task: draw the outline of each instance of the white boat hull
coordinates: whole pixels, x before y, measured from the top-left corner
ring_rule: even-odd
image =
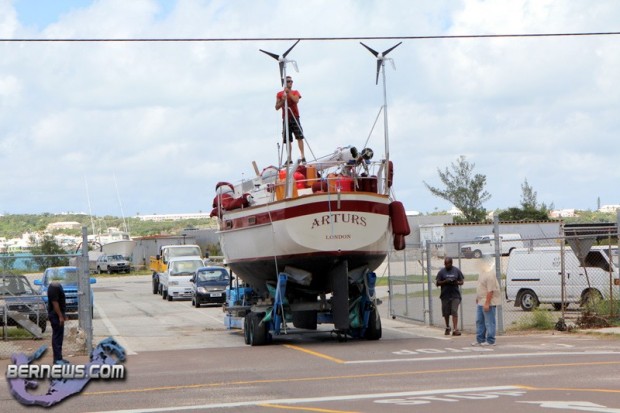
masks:
[[[278,273],[283,271],[286,266],[292,266],[312,273],[312,286],[321,291],[330,291],[328,273],[337,264],[346,261],[349,269],[365,266],[373,270],[382,263],[386,256],[392,236],[389,213],[389,197],[376,194],[351,192],[338,194],[319,193],[258,206],[225,212],[220,222],[220,243],[228,264],[233,271],[256,288],[268,281],[275,281]]]

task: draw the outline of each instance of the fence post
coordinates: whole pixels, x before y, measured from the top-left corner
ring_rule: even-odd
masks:
[[[430,240],[426,240],[426,246],[425,244],[427,263],[426,261],[427,271],[428,297],[428,303],[429,325],[434,325],[433,314],[432,292],[431,271],[431,251]]]
[[[82,245],[79,274],[80,273],[78,288],[79,286],[78,316],[79,314],[79,326],[85,334],[86,342],[86,349],[88,355],[92,349],[92,339],[93,335],[92,326],[92,316],[91,309],[93,306],[90,293],[91,289],[88,250],[87,226],[82,227]]]
[[[495,214],[494,219],[494,228],[495,250],[495,264],[496,276],[498,283],[498,285],[502,286],[501,271],[501,258],[499,224],[499,216]],[[496,308],[497,308],[497,330],[500,332],[504,332],[504,327],[503,310],[502,299],[499,304]]]

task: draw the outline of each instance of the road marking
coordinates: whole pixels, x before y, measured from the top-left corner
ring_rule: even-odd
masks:
[[[588,388],[582,388],[584,389],[576,388],[566,388],[544,387],[536,387],[523,385],[519,387],[525,390],[548,391],[558,391],[581,392],[585,392],[608,393],[620,393],[620,389],[610,389]]]
[[[521,390],[517,386],[496,386],[494,387],[482,387],[433,390],[421,391],[414,391],[368,394],[370,393],[335,396],[331,396],[307,398],[299,398],[249,401],[200,405],[188,406],[178,406],[162,408],[146,408],[127,410],[117,410],[102,412],[98,413],[127,413],[150,412],[164,412],[173,411],[211,409],[253,406],[262,405],[290,405],[306,403],[314,403],[340,401],[351,401],[384,398],[407,397],[418,397],[438,395],[444,394],[448,392],[451,394],[477,392],[499,391],[512,390]]]
[[[538,404],[541,407],[546,408],[550,408],[566,410],[575,410],[592,412],[611,413],[620,413],[620,409],[614,408],[609,408],[605,406],[589,402],[579,401],[521,401],[520,403]]]
[[[127,342],[123,336],[121,336],[119,332],[113,324],[109,319],[104,311],[101,306],[95,304],[95,307],[101,319],[101,320],[108,330],[111,336],[125,349],[126,355],[134,355],[139,354],[131,350]]]
[[[203,388],[215,388],[219,387],[226,388],[233,386],[260,384],[269,384],[318,381],[335,380],[343,380],[384,377],[398,377],[448,373],[475,372],[501,370],[511,370],[558,367],[571,367],[586,366],[590,367],[598,365],[620,365],[620,361],[607,361],[605,362],[588,362],[531,364],[511,366],[501,366],[458,368],[398,372],[372,373],[348,375],[307,377],[255,380],[239,381],[212,383],[204,383],[185,385],[130,389],[105,391],[85,392],[80,394],[91,396],[117,394],[156,392],[167,390],[177,390]]]
[[[320,353],[310,350],[294,345],[284,344],[283,346],[291,349],[307,353],[308,354],[321,358],[340,364],[347,363],[346,361],[339,359]]]
[[[298,411],[320,412],[325,413],[360,413],[358,412],[339,410],[327,409],[313,408],[299,407],[295,407],[288,405],[265,404],[257,404],[257,406],[264,407],[269,407],[279,409],[285,409],[289,411],[293,410]]]
[[[388,363],[413,362],[419,362],[445,360],[457,360],[487,358],[513,358],[524,357],[547,356],[574,356],[607,355],[616,355],[620,354],[619,352],[611,351],[588,351],[584,352],[552,352],[530,353],[489,354],[478,354],[454,356],[441,356],[433,357],[411,358],[381,359],[344,361],[344,364],[365,364]]]

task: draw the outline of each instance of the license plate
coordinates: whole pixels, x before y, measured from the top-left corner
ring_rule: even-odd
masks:
[[[210,296],[213,297],[221,297],[222,295],[222,293],[211,293]]]
[[[70,304],[78,302],[77,301],[77,299],[68,299],[67,298],[66,303],[70,303]]]

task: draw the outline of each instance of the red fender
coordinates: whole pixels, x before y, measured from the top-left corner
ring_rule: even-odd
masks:
[[[393,234],[402,235],[406,236],[410,234],[410,227],[407,218],[405,209],[403,205],[400,201],[392,201],[389,206],[389,213],[391,221]]]
[[[394,234],[393,245],[394,243],[394,249],[398,251],[404,250],[406,246],[405,240],[405,236],[403,235],[398,234]]]
[[[394,172],[393,163],[390,159],[390,161],[388,161],[387,176],[387,185],[389,189],[392,186],[393,182],[393,176]]]

